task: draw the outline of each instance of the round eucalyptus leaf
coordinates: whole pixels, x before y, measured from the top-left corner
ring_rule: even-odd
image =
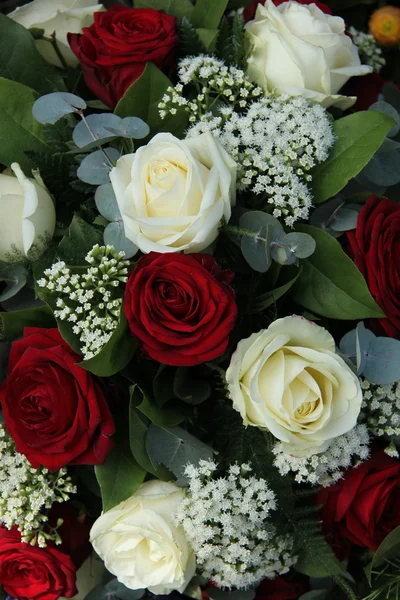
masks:
[[[284,237],[282,242],[285,246],[289,247],[292,252],[297,258],[304,259],[312,255],[316,248],[316,242],[310,235],[303,233],[291,232]]]
[[[341,234],[335,231],[331,228],[331,222],[335,213],[344,203],[342,197],[336,197],[322,204],[318,205],[316,209],[312,213],[310,217],[310,225],[321,228],[334,237],[339,237]]]
[[[245,259],[251,267],[253,269],[258,272],[263,273],[267,272],[271,265],[270,245],[271,241],[270,237],[272,228],[264,225],[257,233],[256,237],[252,237],[243,235],[241,241],[241,247],[242,253]]]
[[[66,115],[85,109],[86,105],[85,101],[80,97],[70,93],[62,92],[54,92],[38,98],[32,108],[32,113],[37,121],[43,124],[53,124]]]
[[[400,128],[400,116],[398,112],[392,105],[387,102],[382,101],[378,101],[369,107],[369,110],[382,113],[387,115],[393,118],[396,124],[392,128],[387,135],[387,137],[394,137],[399,132]]]
[[[148,136],[150,132],[150,127],[141,119],[137,117],[127,117],[122,120],[120,126],[124,133],[124,137],[136,139],[140,139],[144,138]]]
[[[360,210],[358,210],[344,206],[339,209],[332,220],[330,226],[334,231],[339,232],[343,232],[352,230],[356,228],[359,213],[362,208],[360,204]]]
[[[127,259],[131,258],[137,253],[138,249],[131,241],[126,238],[123,224],[122,220],[112,222],[105,228],[104,233],[104,244],[113,246],[116,252],[124,252]]]
[[[0,269],[0,282],[6,283],[6,285],[3,291],[0,295],[0,302],[3,302],[12,298],[24,287],[27,281],[27,271],[24,266],[2,263]]]
[[[271,250],[271,256],[274,261],[282,265],[291,264],[287,262],[291,259],[290,255],[291,253],[289,247],[279,244],[275,244],[277,245],[272,245]]]
[[[393,152],[376,153],[364,168],[359,175],[363,176],[376,185],[381,186],[390,186],[395,185],[400,182],[400,149]]]
[[[365,366],[363,372],[364,376],[371,382],[380,385],[391,384],[399,380],[400,375],[400,341],[393,338],[377,337],[370,341],[366,355]]]
[[[96,206],[99,212],[103,217],[109,221],[116,221],[121,220],[121,215],[117,201],[114,192],[113,188],[111,183],[107,183],[98,187],[95,194],[95,200]]]
[[[272,228],[275,228],[279,231],[283,233],[284,231],[282,226],[279,221],[269,214],[262,211],[249,211],[242,215],[240,219],[239,224],[240,228],[247,229],[257,234],[263,227],[268,225]]]
[[[75,127],[72,137],[74,142],[79,148],[83,148],[96,142],[96,140],[100,140],[104,143],[113,139],[117,136],[111,134],[107,127],[119,127],[121,121],[120,117],[111,113],[102,113],[100,114],[93,114],[86,117],[86,122],[82,120]]]
[[[87,183],[94,185],[101,185],[109,182],[109,174],[113,164],[120,156],[119,151],[114,148],[108,148],[103,150],[98,150],[90,154],[84,158],[77,172],[78,178]]]

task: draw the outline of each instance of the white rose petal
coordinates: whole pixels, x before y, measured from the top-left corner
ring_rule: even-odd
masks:
[[[110,174],[111,181],[124,223],[126,237],[134,243],[143,252],[198,252],[203,250],[216,239],[222,218],[228,221],[231,215],[231,208],[235,201],[236,177],[236,164],[210,132],[182,141],[168,133],[159,133],[147,145],[140,148],[133,154],[121,157]]]
[[[340,356],[336,354],[334,340],[327,330],[300,317],[293,316],[277,320],[268,328],[240,341],[226,373],[229,391],[235,409],[239,411],[245,424],[267,429],[281,441],[285,452],[297,456],[307,456],[326,450],[332,439],[347,432],[355,426],[361,407],[362,393],[358,378]]]
[[[14,10],[8,16],[28,29],[33,28],[44,29],[44,36],[48,38],[55,32],[57,44],[65,62],[70,66],[75,67],[80,63],[70,48],[67,38],[67,33],[82,33],[82,28],[90,26],[94,20],[93,13],[105,10],[102,4],[98,4],[93,0],[34,0],[27,4]],[[36,43],[39,50],[45,59],[50,63],[58,67],[63,66],[55,51],[53,46],[50,42],[38,39]]]
[[[336,94],[351,76],[370,74],[373,68],[361,64],[357,49],[350,37],[345,34],[345,21],[341,18],[325,14],[315,4],[303,5],[293,1],[284,2],[277,8],[271,0],[267,0],[265,6],[258,4],[255,19],[246,24],[247,35],[252,45],[252,49],[248,59],[248,75],[269,93],[275,90],[293,95],[300,95],[320,103],[325,107],[335,105],[343,109],[350,107],[357,98]]]
[[[104,560],[106,568],[117,577],[120,582],[130,589],[148,588],[153,594],[167,594],[174,589],[182,593],[195,572],[195,558],[181,526],[175,525],[174,516],[178,507],[185,495],[185,491],[173,483],[152,480],[141,485],[133,496],[100,516],[93,525],[90,536],[91,543],[100,557]]]
[[[35,180],[26,177],[17,163],[13,163],[11,167],[16,177],[0,173],[0,260],[7,261],[7,255],[14,248],[26,256],[34,244],[38,246],[42,245],[45,237],[54,235],[56,215],[53,201],[47,190]]]

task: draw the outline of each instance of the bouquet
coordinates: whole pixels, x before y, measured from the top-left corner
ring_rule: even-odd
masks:
[[[21,600],[134,600],[154,598],[220,600],[398,599],[400,591],[400,99],[399,76],[400,8],[371,0],[252,0],[139,0],[96,4],[94,0],[34,0],[20,4],[7,0],[0,15],[0,404],[0,597]]]

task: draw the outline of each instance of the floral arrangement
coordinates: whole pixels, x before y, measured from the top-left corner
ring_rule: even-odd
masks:
[[[23,600],[134,600],[157,598],[211,600],[393,600],[400,595],[400,97],[399,78],[400,8],[372,0],[141,0],[98,3],[94,0],[6,0],[1,3],[0,30],[0,598]]]

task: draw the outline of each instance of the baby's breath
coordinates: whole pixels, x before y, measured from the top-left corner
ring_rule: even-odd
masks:
[[[16,525],[21,534],[21,538],[23,542],[45,547],[47,540],[51,540],[58,544],[62,542],[57,530],[48,525],[48,511],[54,502],[63,502],[69,500],[69,495],[76,492],[76,488],[67,475],[66,469],[61,469],[55,472],[51,472],[45,467],[33,468],[25,456],[17,452],[14,443],[1,424],[0,427],[0,520],[9,530]]]
[[[118,325],[122,303],[123,287],[127,280],[129,261],[124,260],[124,252],[117,253],[112,246],[103,246],[95,245],[87,255],[85,259],[91,266],[82,274],[73,274],[72,270],[61,260],[44,271],[44,277],[38,281],[38,285],[57,296],[56,304],[57,308],[54,312],[57,319],[70,321],[73,325],[73,332],[78,335],[82,344],[81,349],[85,359],[91,358],[97,354],[107,342]]]
[[[251,474],[251,467],[246,464],[231,466],[226,477],[214,478],[217,465],[211,461],[200,461],[199,466],[187,465],[185,472],[189,480],[189,492],[180,505],[176,516],[177,522],[181,524],[196,554],[197,563],[203,575],[222,587],[246,588],[256,584],[263,578],[273,578],[278,574],[287,573],[296,560],[293,554],[293,539],[288,535],[278,533],[274,525],[270,521],[270,512],[277,509],[276,496],[264,479],[258,479]]]
[[[309,483],[313,485],[320,485],[327,487],[335,483],[343,477],[345,469],[351,466],[356,467],[369,457],[369,437],[367,427],[362,424],[355,427],[347,433],[334,439],[327,450],[321,453],[306,457],[296,457],[284,452],[281,443],[277,443],[273,449],[275,456],[274,465],[278,468],[282,477],[290,472],[295,473],[295,482],[300,483]]]
[[[392,438],[398,438],[400,435],[400,380],[392,384],[382,385],[373,384],[361,376],[360,381],[363,392],[363,400],[361,416],[367,426],[369,431],[376,437],[383,437],[388,439],[389,444],[385,451],[391,456],[399,458],[399,454]]]
[[[372,34],[362,32],[351,26],[349,32],[352,38],[353,42],[357,48],[362,62],[372,67],[375,73],[379,73],[386,64],[386,61],[382,53],[382,49],[378,47],[376,40]]]
[[[283,217],[287,226],[292,226],[298,219],[307,219],[312,202],[312,196],[308,185],[312,179],[310,172],[313,167],[326,160],[334,141],[334,137],[329,119],[325,110],[318,104],[312,104],[301,96],[293,97],[284,95],[254,101],[243,115],[228,107],[222,108],[218,115],[208,114],[188,131],[189,138],[210,130],[238,165],[237,181],[239,190],[262,194],[266,197],[266,202],[274,207],[273,216],[277,218]]]

